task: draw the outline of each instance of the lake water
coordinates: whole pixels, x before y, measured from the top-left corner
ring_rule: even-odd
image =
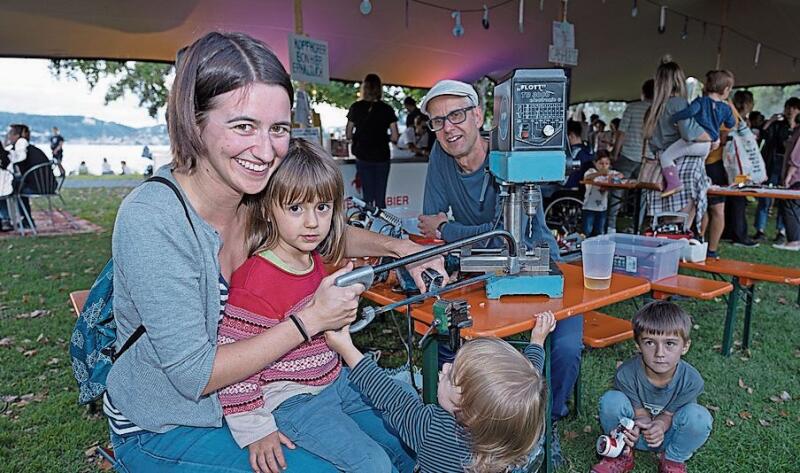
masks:
[[[142,157],[143,145],[115,145],[93,144],[71,144],[66,141],[63,148],[64,156],[62,163],[67,173],[78,170],[81,161],[85,161],[89,170],[90,174],[100,175],[101,171],[103,158],[106,158],[115,174],[121,174],[121,161],[125,161],[134,172],[143,173],[147,166],[153,164],[152,160]],[[169,156],[169,145],[161,145],[148,147],[154,156]],[[52,157],[48,143],[35,143],[47,156]]]

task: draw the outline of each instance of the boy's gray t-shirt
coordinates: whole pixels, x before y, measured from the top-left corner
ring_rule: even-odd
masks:
[[[696,402],[699,395],[703,392],[704,382],[699,372],[692,366],[684,360],[679,361],[673,379],[664,387],[656,387],[647,379],[641,354],[624,362],[617,370],[614,381],[615,388],[625,394],[631,402],[634,408],[645,408],[655,417],[665,410],[673,414],[679,409],[687,404]]]

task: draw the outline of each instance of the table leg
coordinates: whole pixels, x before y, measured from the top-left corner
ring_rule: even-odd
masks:
[[[433,335],[428,338],[425,346],[423,350],[423,401],[428,404],[437,403],[438,373],[438,337]]]
[[[555,469],[553,464],[552,451],[552,446],[553,424],[551,416],[552,412],[551,373],[550,361],[551,359],[551,338],[549,335],[545,341],[544,352],[545,350],[544,371],[547,389],[547,394],[545,420],[545,441],[544,445],[545,449],[545,455],[544,459],[545,473],[552,473]]]
[[[751,284],[750,288],[745,289],[745,301],[746,299],[745,314],[742,344],[742,348],[746,350],[749,346],[751,334],[750,327],[751,325],[752,311],[755,295],[755,284]]]
[[[739,293],[742,289],[740,286],[738,277],[732,278],[733,290],[729,297],[726,317],[723,338],[722,355],[726,357],[730,356],[734,327],[735,323],[737,306],[739,298]]]
[[[634,194],[634,198],[633,233],[638,235],[640,233],[641,207],[641,189],[636,188],[632,190]]]

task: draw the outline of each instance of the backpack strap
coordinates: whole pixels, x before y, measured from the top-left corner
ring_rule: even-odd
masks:
[[[196,230],[190,217],[188,208],[182,195],[177,187],[172,181],[160,176],[154,176],[143,182],[159,182],[169,187],[175,194],[182,206],[188,221],[192,229],[193,232],[197,238]],[[136,342],[146,331],[144,325],[140,325],[126,341],[118,352],[113,353],[111,357],[112,362],[116,360]]]

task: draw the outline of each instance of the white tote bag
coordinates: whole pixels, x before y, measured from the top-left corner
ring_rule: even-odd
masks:
[[[5,169],[0,169],[0,197],[10,195],[13,191],[13,174],[9,171]]]
[[[744,122],[740,121],[738,126],[728,134],[731,138],[725,146],[723,157],[723,162],[729,183],[734,183],[743,179],[756,184],[760,184],[767,180],[766,166],[761,155],[755,135]]]

